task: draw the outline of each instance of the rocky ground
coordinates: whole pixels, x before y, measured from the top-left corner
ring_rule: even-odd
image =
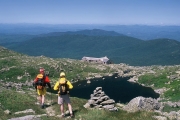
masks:
[[[91,106],[96,106],[96,108],[103,108],[116,111],[117,109],[121,109],[130,112],[135,112],[140,110],[153,111],[159,113],[159,116],[154,116],[156,119],[161,120],[171,119],[171,120],[175,119],[180,120],[180,111],[172,111],[168,113],[166,112],[162,112],[164,105],[168,105],[172,107],[180,107],[180,102],[170,102],[172,101],[164,102],[160,102],[161,98],[155,99],[150,98],[146,98],[139,96],[138,96],[130,101],[127,105],[124,105],[119,103],[115,103],[109,98],[105,97],[105,93],[104,95],[102,90],[98,93],[99,88],[97,88],[98,90],[92,95],[92,99],[88,101],[86,105],[84,106],[87,108]],[[138,82],[138,77],[147,73],[151,73],[154,74],[157,72],[154,70],[154,66],[148,66],[144,67],[136,66],[130,66],[122,63],[120,64],[114,64],[106,65],[110,68],[109,73],[105,74],[109,76],[114,75],[111,73],[116,73],[120,77],[130,77],[129,82],[139,83]],[[22,89],[23,86],[29,87],[30,90],[32,86],[32,80],[26,81],[25,83],[5,82],[3,81],[5,80],[1,80],[1,85],[0,90],[3,89],[7,89],[16,88],[17,91]],[[55,113],[50,105],[50,106],[46,108],[46,114],[40,115],[39,116],[29,115],[19,118],[13,118],[10,120],[19,120],[30,119],[35,117],[37,118],[40,116],[55,116]],[[170,81],[176,79],[180,79],[180,69],[174,72],[176,73],[169,76],[166,77],[170,79]],[[89,73],[87,77],[85,78],[88,80],[95,77],[99,78],[100,77],[104,77],[100,74],[96,73]],[[155,89],[155,92],[159,93],[161,95],[168,89],[164,88],[161,88],[159,89]],[[95,68],[100,69],[105,69],[107,68],[102,65],[96,65]],[[28,112],[32,113],[35,112],[31,109],[27,110],[21,111],[18,112],[20,113],[25,112],[30,113]],[[156,66],[156,70],[159,69],[164,69],[166,66]],[[47,100],[47,104],[50,104],[50,101],[51,100]],[[9,112],[7,109],[5,112],[7,115]],[[178,65],[176,66],[168,66],[169,67],[179,67]],[[104,100],[107,100],[106,103]],[[61,116],[57,116],[55,117],[59,117]],[[116,71],[114,72],[111,71]]]

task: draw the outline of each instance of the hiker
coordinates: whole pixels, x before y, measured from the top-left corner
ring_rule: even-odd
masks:
[[[44,105],[44,104],[46,92],[46,83],[48,86],[50,90],[51,88],[50,80],[46,74],[45,76],[44,68],[40,68],[39,72],[40,72],[36,77],[34,80],[33,85],[35,86],[38,96],[38,98],[37,98],[39,101],[41,105],[42,110],[45,106]]]
[[[67,80],[64,72],[61,72],[60,74],[60,78],[56,83],[54,87],[54,90],[59,90],[58,93],[58,104],[60,105],[61,117],[65,117],[64,110],[64,104],[65,102],[68,106],[69,111],[70,113],[70,117],[73,117],[73,115],[71,103],[69,95],[69,90],[73,88],[72,84]]]

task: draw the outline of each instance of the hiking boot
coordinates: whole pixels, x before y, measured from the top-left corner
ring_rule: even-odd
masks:
[[[45,106],[43,105],[45,104],[41,105],[41,107],[43,110]]]
[[[73,112],[71,115],[70,113],[70,117],[73,118],[74,118]]]
[[[65,115],[64,114],[59,116],[62,118],[65,118]]]

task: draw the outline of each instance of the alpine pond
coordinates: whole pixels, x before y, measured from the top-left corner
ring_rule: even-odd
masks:
[[[90,98],[90,96],[96,88],[97,87],[102,87],[102,89],[105,93],[107,95],[112,99],[113,99],[117,102],[126,103],[128,102],[132,99],[138,96],[148,97],[155,98],[155,99],[159,97],[159,94],[154,92],[154,90],[153,89],[149,87],[145,87],[136,83],[132,83],[127,81],[129,78],[125,77],[127,78],[118,77],[115,75],[111,76],[107,76],[102,78],[96,78],[89,80],[92,82],[88,84],[86,80],[73,83],[74,88],[70,91],[70,95],[73,97],[88,99]]]

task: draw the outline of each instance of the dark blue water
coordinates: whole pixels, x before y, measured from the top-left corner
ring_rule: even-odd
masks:
[[[96,79],[92,79],[90,84],[87,83],[87,81],[82,81],[75,83],[73,83],[74,88],[70,91],[70,93],[71,97],[75,97],[87,99],[90,99],[90,94],[93,94],[93,92],[96,88],[97,87],[102,87],[102,89],[105,93],[107,95],[112,99],[113,99],[117,102],[126,103],[130,101],[132,99],[138,96],[148,97],[157,98],[159,97],[159,94],[155,93],[153,89],[148,87],[145,87],[136,83],[131,83],[127,81],[130,78],[114,78],[116,77],[115,75],[111,77],[105,77],[104,81],[102,78]]]

